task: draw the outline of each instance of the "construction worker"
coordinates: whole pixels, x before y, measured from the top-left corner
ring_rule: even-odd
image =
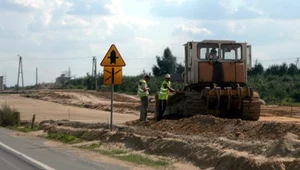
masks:
[[[213,48],[210,53],[209,58],[210,60],[217,61],[219,60],[219,55],[218,57],[217,50],[214,48]]]
[[[147,83],[150,79],[150,77],[149,75],[145,75],[144,78],[145,79],[141,79],[138,84],[138,90],[137,92],[140,98],[141,103],[140,114],[140,121],[147,121],[147,116],[148,104],[148,100],[149,92],[150,88],[148,87]]]
[[[173,92],[174,94],[175,90],[171,88],[171,84],[170,79],[171,78],[170,74],[166,74],[165,77],[165,79],[162,83],[159,94],[158,98],[159,100],[159,108],[157,118],[156,116],[157,121],[160,121],[166,108],[167,101],[168,99],[169,91]]]

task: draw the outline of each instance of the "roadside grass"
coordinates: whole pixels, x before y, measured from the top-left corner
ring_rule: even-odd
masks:
[[[58,133],[49,133],[46,135],[40,137],[42,137],[53,140],[60,141],[64,143],[71,144],[79,143],[83,141],[83,140],[74,136],[70,134]]]
[[[300,103],[295,102],[283,101],[281,105],[286,106],[291,106],[300,107]]]
[[[0,109],[0,126],[6,127],[7,126],[18,126],[20,123],[20,112],[15,108],[6,103],[2,103]]]
[[[139,154],[133,153],[129,153],[131,152],[127,150],[115,149],[102,149],[99,147],[103,145],[103,143],[98,143],[100,144],[93,144],[89,145],[77,146],[78,148],[85,149],[95,152],[121,160],[137,164],[142,165],[159,168],[164,168],[172,166],[172,163],[169,161],[164,159],[156,160],[147,156]]]
[[[14,126],[7,126],[6,128],[17,131],[24,132],[26,133],[40,130],[39,127],[35,126],[34,126],[32,130],[31,127],[25,126],[26,127]]]

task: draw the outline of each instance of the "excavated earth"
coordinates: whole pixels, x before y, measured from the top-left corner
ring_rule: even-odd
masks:
[[[42,91],[20,95],[24,97],[36,99],[57,103],[74,106],[87,108],[92,109],[108,111],[112,110],[111,109],[111,93],[109,92],[84,91],[83,90],[75,91],[77,90],[67,91],[62,91],[40,90]],[[114,111],[121,113],[134,113],[140,109],[140,103],[139,98],[132,96],[119,93],[114,93],[113,103],[114,107]],[[148,111],[154,113],[154,106],[153,99],[150,100]]]
[[[92,124],[76,122],[62,121],[42,121],[39,126],[48,132],[58,132],[69,133],[88,141],[100,140],[104,142],[110,142],[122,144],[126,147],[153,155],[170,157],[174,159],[182,160],[190,162],[202,169],[208,168],[222,170],[233,170],[237,169],[244,170],[258,170],[272,169],[270,170],[300,169],[300,126],[298,117],[300,112],[300,107],[278,106],[273,106],[263,105],[261,111],[263,120],[257,121],[245,121],[238,119],[222,119],[207,115],[198,115],[193,117],[177,120],[163,120],[158,122],[153,120],[146,122],[135,121],[127,122],[122,126],[114,126],[113,131],[110,131],[108,124],[104,124],[96,123]],[[34,94],[25,94],[24,97],[39,99],[63,104],[102,110],[110,110],[110,92],[92,92],[88,91],[68,92],[41,91]],[[114,96],[114,110],[123,113],[135,113],[139,110],[140,104],[139,99],[133,96],[115,93]],[[154,103],[150,103],[150,107],[148,111],[154,112]],[[292,121],[284,122],[283,119],[289,117],[293,117]]]
[[[201,169],[211,168],[221,170],[249,169],[270,170],[300,169],[300,125],[298,124],[271,122],[254,122],[238,120],[222,119],[211,116],[201,115],[193,117],[179,120],[163,120],[159,122],[152,120],[145,122],[135,121],[127,122],[125,126],[114,126],[111,132],[108,125],[99,123],[93,124],[64,121],[44,121],[39,124],[41,128],[48,132],[52,132],[69,133],[88,141],[99,140],[105,142],[122,143],[128,148],[159,156],[166,156],[174,159],[187,161],[197,166]]]
[[[21,95],[24,97],[36,99],[53,102],[68,105],[74,106],[107,111],[111,111],[111,93],[109,92],[94,91],[80,90],[39,90],[39,91]],[[134,114],[138,114],[140,107],[140,102],[138,97],[133,95],[129,95],[118,93],[114,93],[114,111],[127,114],[127,113]],[[261,105],[261,115],[265,117],[275,116],[296,117],[300,117],[300,107],[290,106],[266,105]],[[149,105],[148,112],[153,113],[155,112],[155,108],[154,97],[150,97],[150,101]]]

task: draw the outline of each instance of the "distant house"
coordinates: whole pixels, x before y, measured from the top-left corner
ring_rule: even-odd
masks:
[[[61,74],[61,76],[56,78],[55,85],[61,86],[66,84],[71,78],[72,77],[66,77],[65,74]]]
[[[0,76],[0,91],[3,91],[4,89],[4,87],[3,76]]]

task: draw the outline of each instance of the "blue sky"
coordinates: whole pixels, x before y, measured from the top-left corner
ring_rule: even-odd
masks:
[[[218,39],[231,39],[239,41],[246,41],[252,45],[253,58],[258,60],[265,66],[285,62],[289,63],[294,62],[296,57],[300,56],[297,52],[300,36],[300,1],[291,0],[175,0],[39,0],[0,0],[0,74],[7,72],[7,85],[13,85],[17,83],[18,55],[23,56],[24,81],[26,85],[35,84],[35,67],[39,68],[39,82],[50,82],[70,67],[73,76],[79,77],[84,75],[92,70],[92,56],[97,56],[98,71],[102,72],[103,68],[100,63],[111,44],[115,44],[127,64],[123,69],[123,75],[135,75],[141,73],[143,69],[150,73],[152,65],[156,64],[155,56],[162,55],[164,48],[169,47],[179,62],[183,62],[183,44],[189,40]],[[288,60],[275,60],[284,58]]]

